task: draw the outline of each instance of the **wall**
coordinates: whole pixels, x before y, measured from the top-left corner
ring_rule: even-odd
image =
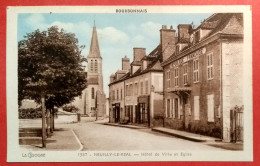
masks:
[[[120,103],[120,109],[121,107],[123,111],[119,113],[121,117],[125,115],[121,115],[124,113],[124,106],[125,108],[124,101],[125,92],[124,89],[124,81],[122,81],[117,83],[116,83],[109,86],[109,95],[110,93],[109,100],[109,119],[111,123],[115,122],[115,120],[113,116],[113,109],[112,104],[119,103]],[[116,91],[119,90],[119,98],[117,98]],[[112,98],[112,94],[114,90],[115,92],[115,98]],[[122,90],[122,99],[121,96],[121,88]]]
[[[240,106],[244,105],[243,104],[243,90],[242,92],[243,86],[243,41],[241,40],[233,40],[231,41],[223,41],[222,46],[222,68],[223,76],[222,74],[223,104],[223,137],[224,141],[230,141],[230,109],[231,109],[237,105]]]
[[[217,115],[221,106],[220,95],[220,65],[221,47],[219,42],[212,42],[205,46],[206,51],[198,57],[199,63],[199,81],[195,83],[193,80],[193,59],[187,62],[188,64],[188,84],[190,85],[191,89],[187,105],[186,107],[190,107],[191,113],[186,115],[188,123],[188,125],[184,127],[184,120],[183,118],[184,114],[183,101],[181,101],[181,98],[173,93],[167,93],[167,89],[169,89],[167,83],[167,76],[166,78],[167,71],[170,71],[171,75],[170,87],[174,87],[174,66],[170,64],[164,67],[164,98],[165,122],[165,126],[170,128],[186,130],[191,132],[218,137],[221,137],[221,130],[222,126],[221,121],[221,117]],[[167,99],[170,99],[171,105],[171,110],[173,109],[172,107],[174,98],[178,98],[180,102],[178,107],[179,109],[179,115],[180,115],[178,119],[171,117],[166,113],[167,107]],[[207,95],[211,95],[214,94],[214,121],[209,123],[208,119],[208,114]],[[213,52],[213,67],[214,75],[213,79],[208,80],[207,75],[207,55]],[[199,96],[199,120],[195,120],[194,115],[194,96]],[[179,87],[184,87],[183,80],[183,64],[178,65],[179,75]]]

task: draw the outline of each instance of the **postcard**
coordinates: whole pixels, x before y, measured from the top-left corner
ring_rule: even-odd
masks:
[[[253,121],[252,92],[252,11],[250,5],[230,6],[213,6],[16,6],[8,6],[7,11],[7,51],[6,55],[7,81],[7,162],[112,162],[137,161],[253,161]]]

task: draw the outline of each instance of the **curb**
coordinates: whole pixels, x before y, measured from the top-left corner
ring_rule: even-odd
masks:
[[[75,151],[81,151],[83,149],[83,145],[81,143],[79,139],[73,130],[72,128],[71,130],[72,132],[77,141],[80,146],[81,147],[77,150]]]
[[[134,129],[148,129],[148,127],[132,126],[126,125],[122,125],[107,123],[103,123],[103,125],[107,125],[111,126],[120,127]]]
[[[171,133],[169,132],[156,129],[152,129],[152,131],[158,132],[170,135],[176,137],[191,141],[198,142],[206,142],[209,140],[202,139],[191,137],[189,137],[182,135],[174,133]]]

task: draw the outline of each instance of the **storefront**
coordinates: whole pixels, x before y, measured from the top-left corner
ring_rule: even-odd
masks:
[[[113,115],[114,123],[116,123],[120,122],[120,103],[114,103],[116,104],[112,104],[113,111]]]
[[[146,126],[150,127],[150,111],[149,102],[150,104],[149,99],[150,99],[149,95],[145,95],[147,96],[139,96],[138,99],[138,105],[136,111],[136,123],[148,125]]]

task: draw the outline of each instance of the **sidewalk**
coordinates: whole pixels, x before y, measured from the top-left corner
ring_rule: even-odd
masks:
[[[156,128],[152,128],[152,131],[160,132],[166,134],[167,134],[180,138],[192,141],[199,142],[211,142],[220,141],[222,140],[217,138],[205,136],[201,135],[188,132],[177,130],[167,128],[159,127],[154,127]]]
[[[19,128],[19,140],[20,148],[25,150],[44,151],[80,151],[83,147],[78,138],[75,134],[73,130],[69,128],[66,128],[56,127],[51,137],[46,139],[46,148],[42,148],[42,144],[41,129],[40,123],[37,123],[37,120],[32,120],[34,121],[28,120],[26,124],[24,119],[22,124]]]

